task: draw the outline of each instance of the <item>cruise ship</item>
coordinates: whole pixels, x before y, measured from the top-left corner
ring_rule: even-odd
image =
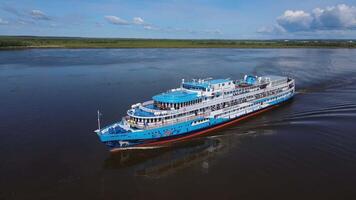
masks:
[[[95,131],[103,143],[108,146],[111,151],[139,148],[148,148],[160,146],[202,135],[215,130],[270,109],[275,106],[292,98],[295,93],[295,80],[289,77],[271,75],[269,76],[259,76],[245,75],[242,79],[234,80],[229,78],[225,79],[194,79],[190,81],[183,80],[178,88],[153,96],[151,100],[146,102],[133,104],[121,121],[102,128],[100,126],[100,113],[98,110],[98,129]]]

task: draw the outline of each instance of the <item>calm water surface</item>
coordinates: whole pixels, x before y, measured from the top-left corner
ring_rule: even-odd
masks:
[[[356,50],[346,49],[104,49],[76,50],[54,49],[44,50],[0,51],[0,199],[194,199],[260,199],[264,198],[291,199],[356,199]],[[96,128],[96,112],[99,108],[103,114],[103,123],[108,124],[120,119],[131,104],[147,100],[155,94],[177,86],[182,79],[211,77],[222,78],[228,77],[237,78],[246,74],[264,75],[268,74],[287,75],[295,77],[298,93],[292,101],[271,111],[217,132],[211,135],[160,149],[111,154],[92,131]]]

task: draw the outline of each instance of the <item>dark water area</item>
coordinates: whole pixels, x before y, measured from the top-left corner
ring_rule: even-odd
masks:
[[[356,199],[356,50],[350,49],[95,49],[85,50],[52,49],[39,50],[0,51],[0,199],[238,199]],[[293,76],[296,80],[297,94],[293,100],[270,111],[209,135],[159,149],[128,151],[110,154],[105,145],[101,144],[93,130],[97,129],[96,114],[97,108],[103,112],[103,124],[109,124],[120,119],[132,104],[150,99],[154,95],[179,85],[181,79],[212,77],[219,78],[240,78],[245,74],[265,75],[269,74]]]

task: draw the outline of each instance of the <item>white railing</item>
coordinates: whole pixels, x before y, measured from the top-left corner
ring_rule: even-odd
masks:
[[[178,118],[162,121],[158,122],[154,122],[146,123],[140,122],[130,123],[130,125],[136,128],[145,129],[151,129],[160,127],[173,124],[179,123],[192,120],[197,118],[200,117],[206,117],[207,115],[207,113],[203,114],[195,115],[192,115]]]
[[[154,101],[152,100],[144,102],[141,104],[144,106],[149,105],[154,103]]]
[[[142,106],[138,107],[144,111],[152,113],[156,113],[158,112],[163,114],[159,115],[158,115],[150,117],[141,117],[144,118],[159,118],[163,116],[167,117],[176,114],[188,112],[192,111],[211,106],[222,103],[238,99],[264,92],[267,92],[276,89],[286,87],[288,86],[290,82],[286,82],[286,83],[279,84],[268,88],[258,90],[251,92],[242,92],[238,93],[235,95],[229,94],[229,97],[226,97],[226,95],[222,95],[212,100],[206,101],[204,101],[201,103],[194,105],[183,107],[177,110],[158,110],[152,109]],[[142,104],[142,105],[146,105],[153,104],[153,101],[147,101]],[[281,85],[285,85],[286,86],[281,87]],[[131,115],[133,114],[131,113],[127,113]]]
[[[150,113],[158,112],[158,110],[148,108],[144,106],[139,106],[139,110],[140,109],[146,112],[152,112]]]

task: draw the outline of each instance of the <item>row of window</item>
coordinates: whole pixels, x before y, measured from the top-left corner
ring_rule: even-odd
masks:
[[[267,92],[259,93],[261,94],[251,95],[246,97],[233,100],[229,102],[226,102],[213,105],[208,107],[202,108],[192,111],[184,113],[176,114],[178,115],[169,116],[162,118],[153,118],[149,119],[135,118],[130,118],[133,120],[137,122],[150,123],[156,122],[160,122],[164,120],[168,120],[178,118],[187,116],[192,115],[196,115],[200,112],[204,112],[208,109],[211,109],[209,110],[214,111],[222,109],[226,107],[226,105],[231,106],[233,106],[242,103],[247,102],[247,98],[253,98],[253,97],[257,98],[261,98],[265,96],[273,95],[277,93],[283,91],[280,89],[275,89],[277,90]]]
[[[227,114],[234,112],[254,106],[260,104],[262,105],[262,103],[267,101],[276,100],[281,97],[287,94],[288,93],[285,93],[278,95],[272,98],[266,99],[260,102],[256,102],[252,104],[238,108],[231,110],[228,111],[218,115],[216,115],[216,117]]]
[[[200,119],[193,122],[197,123],[209,121],[206,119]]]

